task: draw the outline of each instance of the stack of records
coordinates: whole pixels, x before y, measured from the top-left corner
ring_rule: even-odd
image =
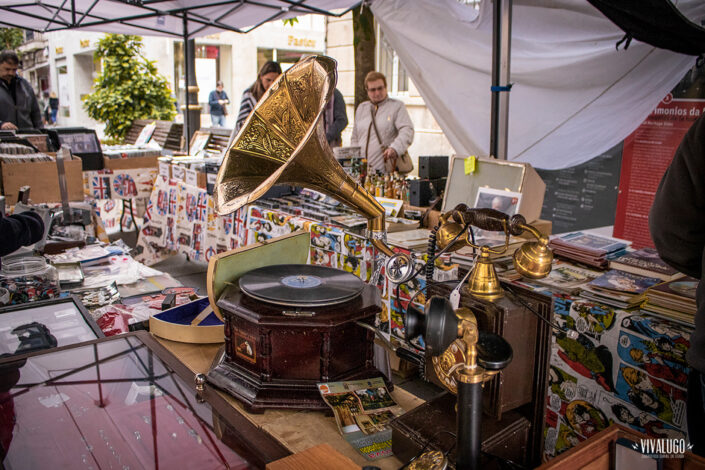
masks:
[[[555,255],[559,256],[590,266],[601,268],[607,268],[609,260],[614,259],[626,253],[626,248],[629,242],[613,238],[596,235],[591,233],[579,232],[573,232],[552,238],[549,245]]]
[[[661,282],[661,279],[641,276],[617,270],[610,270],[599,277],[586,284],[580,295],[585,298],[608,305],[621,308],[632,308],[641,304],[645,299],[644,293],[649,288]]]
[[[610,261],[610,268],[628,272],[649,277],[656,277],[665,281],[669,281],[684,276],[675,269],[665,263],[659,256],[657,252],[654,248],[642,248],[642,249],[626,253],[618,258]]]
[[[647,301],[641,308],[641,310],[649,313],[674,319],[693,325],[696,311],[696,292],[698,280],[691,277],[683,277],[675,280],[659,284],[650,288],[646,292]]]

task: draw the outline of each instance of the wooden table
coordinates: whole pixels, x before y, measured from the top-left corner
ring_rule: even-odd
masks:
[[[341,435],[333,416],[327,416],[322,412],[294,410],[268,410],[261,414],[248,413],[238,400],[220,392],[223,397],[243,416],[257,427],[271,436],[293,453],[301,452],[322,443],[329,444],[332,448],[361,466],[373,464],[384,470],[396,470],[403,463],[394,456],[370,462],[357,452]],[[175,342],[157,338],[163,345],[195,373],[206,373],[221,346],[220,344],[206,345],[198,345]],[[406,412],[420,405],[425,401],[396,386],[391,395]]]

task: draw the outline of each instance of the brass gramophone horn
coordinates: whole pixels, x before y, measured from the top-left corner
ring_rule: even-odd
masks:
[[[384,208],[348,175],[336,160],[326,140],[323,121],[323,112],[333,93],[337,79],[336,60],[325,56],[311,56],[298,62],[279,77],[261,99],[228,149],[217,176],[214,193],[216,211],[222,216],[260,198],[274,184],[287,184],[304,186],[329,195],[347,204],[368,219],[368,236],[375,247],[389,257],[394,253],[385,243]]]

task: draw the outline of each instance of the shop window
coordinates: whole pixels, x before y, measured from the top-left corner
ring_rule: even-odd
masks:
[[[220,46],[216,45],[195,44],[195,70],[197,83],[199,87],[198,100],[201,104],[207,103],[208,95],[215,87],[216,82],[221,79],[221,66],[220,62],[221,54]],[[185,103],[185,69],[183,47],[183,42],[179,41],[174,41],[174,71],[176,96],[179,104]]]
[[[274,49],[268,49],[258,48],[257,57],[257,70],[259,71],[264,64],[266,62],[271,60],[279,62],[283,71],[285,71],[297,62],[302,56],[321,53],[318,51],[306,51],[296,50]]]
[[[378,71],[384,74],[387,80],[388,92],[391,94],[404,94],[408,93],[409,79],[406,71],[397,54],[388,42],[379,26],[377,29],[378,35],[378,57]]]

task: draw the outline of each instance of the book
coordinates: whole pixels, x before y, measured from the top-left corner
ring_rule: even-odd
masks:
[[[665,281],[669,281],[683,276],[684,275],[664,262],[659,256],[657,251],[653,248],[647,248],[629,252],[611,261],[610,262],[610,268],[645,276],[653,277],[657,277]]]
[[[389,425],[390,421],[403,413],[403,409],[394,401],[386,387],[383,379],[379,377],[367,380],[325,383],[317,384],[320,393],[326,403],[331,407],[340,432],[349,443],[368,460],[375,460],[393,455],[391,447],[392,431]]]

